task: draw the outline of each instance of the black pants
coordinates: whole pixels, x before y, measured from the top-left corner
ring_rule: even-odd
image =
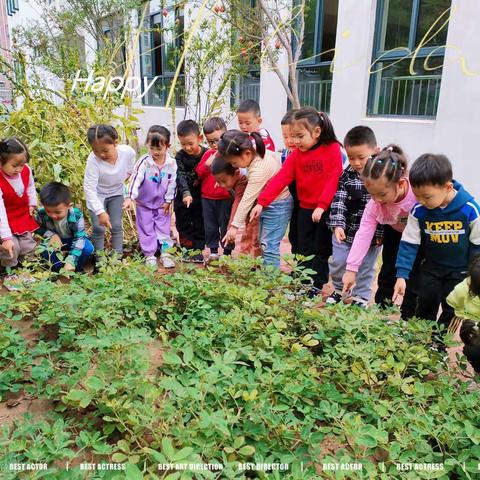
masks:
[[[416,313],[417,317],[433,321],[437,321],[439,306],[442,305],[442,312],[438,320],[439,325],[442,330],[446,330],[450,322],[454,316],[454,309],[447,304],[446,299],[457,284],[462,282],[466,277],[468,272],[451,271],[443,269],[428,267],[423,264],[420,276],[420,288]]]
[[[224,245],[221,241],[226,234],[231,212],[232,203],[231,199],[219,200],[208,199],[202,198],[203,216],[204,220],[205,238],[206,244],[212,253],[217,253],[220,242],[226,254],[228,254],[234,249],[235,244]]]
[[[313,222],[312,217],[313,210],[299,207],[297,219],[298,245],[298,254],[305,256],[315,256],[310,260],[302,265],[317,272],[312,277],[314,287],[321,289],[325,283],[328,283],[329,277],[329,271],[328,260],[332,252],[332,235],[330,230],[328,229],[326,221],[329,216],[330,210],[325,211],[322,215],[320,222],[317,223]]]
[[[296,186],[296,182],[292,182],[289,186],[289,190],[294,202],[290,220],[290,224],[289,229],[288,238],[291,245],[291,253],[294,254],[300,253],[298,251],[298,216],[299,204],[297,194]]]
[[[392,304],[392,299],[394,288],[396,281],[396,268],[395,266],[402,233],[397,231],[388,225],[385,224],[382,254],[382,266],[378,278],[378,288],[375,295],[375,303],[384,308]],[[423,257],[420,250],[407,283],[405,295],[401,307],[401,318],[406,319],[413,317],[416,313],[419,282],[420,265]]]
[[[194,196],[191,204],[188,209],[183,203],[183,199],[180,194],[175,198],[174,207],[176,222],[176,227],[179,233],[180,241],[180,245],[185,248],[195,250],[203,250],[205,245],[205,237],[203,216],[202,209],[202,204],[200,196]]]

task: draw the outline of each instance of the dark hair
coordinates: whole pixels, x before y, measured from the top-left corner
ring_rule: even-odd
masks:
[[[478,321],[464,320],[461,327],[460,332],[460,337],[462,341],[465,345],[469,346],[480,347],[480,330],[479,326]]]
[[[215,131],[220,131],[218,130],[226,131],[227,128],[224,120],[220,117],[212,117],[208,119],[204,123],[203,127],[203,131],[205,135],[213,133]]]
[[[197,123],[193,120],[183,120],[178,124],[177,129],[177,135],[180,137],[184,137],[193,134],[199,136],[200,134],[200,129]]]
[[[234,176],[239,169],[234,167],[223,158],[220,156],[216,156],[213,161],[210,167],[211,172],[213,176],[223,173],[230,176]]]
[[[346,135],[344,139],[344,147],[351,147],[363,145],[367,145],[372,148],[377,147],[377,141],[375,135],[373,131],[370,127],[366,126],[356,126],[349,130]]]
[[[327,145],[334,142],[340,143],[336,137],[333,126],[327,114],[323,112],[319,112],[315,109],[311,107],[303,107],[295,111],[293,118],[292,123],[301,123],[310,133],[317,127],[321,127],[321,133],[319,139],[319,143]]]
[[[87,138],[90,145],[92,145],[95,141],[100,140],[106,143],[115,143],[118,139],[118,133],[116,129],[112,126],[103,124],[97,124],[90,127],[87,132]]]
[[[249,112],[254,113],[257,117],[261,116],[261,111],[258,102],[252,99],[247,99],[242,102],[239,106],[237,110],[237,113],[245,113]]]
[[[26,157],[26,162],[28,162],[30,158],[27,146],[21,140],[16,137],[10,137],[0,141],[0,164],[5,164],[8,160],[10,156],[19,154],[24,153]]]
[[[452,181],[453,175],[451,162],[449,160],[445,155],[426,153],[417,158],[410,169],[409,176],[410,183],[414,187],[420,187],[426,185],[433,185],[442,186]]]
[[[407,171],[408,163],[403,151],[398,145],[390,144],[377,154],[371,156],[366,163],[361,176],[366,179],[376,180],[383,177],[386,178],[389,183],[398,183],[402,177],[407,176]]]
[[[297,110],[298,109],[292,109],[288,111],[287,112],[283,117],[281,121],[281,125],[290,125],[293,123],[295,114]]]
[[[162,147],[170,144],[170,136],[171,136],[170,132],[166,127],[158,125],[152,125],[147,132],[146,143],[153,147]]]
[[[239,130],[227,130],[222,136],[218,144],[218,151],[223,157],[234,156],[239,156],[246,150],[250,150],[262,158],[265,156],[265,146],[261,135],[257,132],[253,132],[249,134],[243,132]]]
[[[40,191],[40,197],[41,203],[45,206],[50,207],[54,207],[60,204],[70,204],[72,200],[71,195],[69,188],[65,185],[59,182],[48,182]]]
[[[474,296],[480,296],[480,255],[477,255],[470,261],[469,272],[470,283],[469,288],[469,293]]]

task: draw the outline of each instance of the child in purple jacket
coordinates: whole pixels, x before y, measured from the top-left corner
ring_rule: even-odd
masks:
[[[167,151],[170,145],[170,132],[165,127],[154,125],[148,130],[146,144],[149,149],[149,153],[140,158],[136,164],[132,175],[124,208],[130,208],[133,200],[136,202],[136,223],[141,249],[146,258],[146,265],[156,266],[156,259],[155,255],[160,249],[163,268],[173,268],[175,265],[172,256],[166,251],[174,245],[170,235],[171,215],[171,204],[175,196],[177,164],[174,158],[169,155]]]

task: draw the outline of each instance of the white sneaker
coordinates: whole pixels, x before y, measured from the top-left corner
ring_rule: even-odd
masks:
[[[218,253],[217,254],[213,253],[212,255],[211,253],[208,259],[209,262],[211,262],[219,260],[219,256],[220,257]]]
[[[351,306],[355,306],[363,309],[367,309],[368,307],[368,301],[365,300],[359,297],[353,297],[353,298],[350,304]]]
[[[145,259],[145,264],[148,266],[156,266],[157,264],[157,260],[155,256],[147,256]]]
[[[161,257],[161,261],[164,268],[173,268],[175,267],[175,263],[171,255],[169,254],[162,254]]]

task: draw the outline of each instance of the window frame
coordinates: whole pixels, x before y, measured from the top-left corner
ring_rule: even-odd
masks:
[[[445,56],[446,48],[441,46],[423,47],[417,51],[418,46],[414,45],[418,29],[421,0],[412,0],[410,19],[410,27],[408,39],[408,43],[405,47],[409,51],[399,49],[403,47],[396,47],[398,50],[384,50],[380,49],[380,45],[385,12],[385,0],[377,0],[374,36],[371,61],[371,69],[375,70],[375,66],[379,63],[379,59],[384,62],[392,62],[404,60],[415,55],[415,59],[424,59],[428,57],[434,57],[439,58]],[[383,113],[379,114],[372,113],[375,102],[376,86],[378,74],[370,72],[367,102],[367,117],[374,117],[399,118],[404,119],[408,118],[419,119],[436,119],[436,111],[434,116],[424,115],[409,115],[387,114]],[[443,77],[443,68],[441,74]]]

